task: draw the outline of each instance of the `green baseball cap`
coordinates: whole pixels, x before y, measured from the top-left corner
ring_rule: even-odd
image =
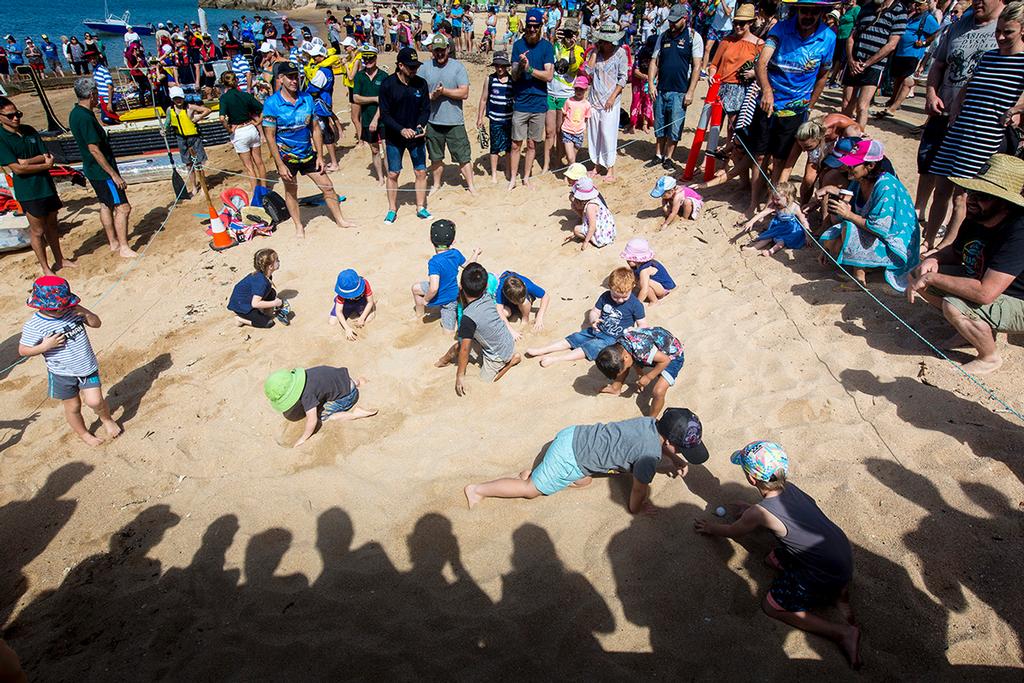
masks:
[[[282,413],[293,407],[299,399],[306,382],[306,374],[304,368],[297,368],[290,370],[280,370],[273,372],[264,382],[264,392],[272,407],[277,411]]]

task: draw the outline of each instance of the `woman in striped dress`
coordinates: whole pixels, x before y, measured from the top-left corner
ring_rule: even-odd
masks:
[[[937,249],[953,242],[966,212],[966,192],[950,183],[949,178],[975,178],[991,155],[999,151],[1005,136],[1003,116],[1019,99],[1024,91],[1024,2],[1016,1],[1006,5],[997,22],[996,33],[997,50],[986,52],[953,107],[949,127],[940,148],[932,162],[929,172],[939,177],[935,197],[952,197],[953,211],[946,234]],[[927,246],[931,246],[940,225],[929,224],[926,234]],[[945,209],[936,213],[933,208],[932,216],[945,217]]]

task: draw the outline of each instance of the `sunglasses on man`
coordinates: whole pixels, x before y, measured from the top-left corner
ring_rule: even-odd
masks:
[[[8,113],[0,113],[3,117],[10,119],[21,119],[24,115],[23,111],[16,110]]]

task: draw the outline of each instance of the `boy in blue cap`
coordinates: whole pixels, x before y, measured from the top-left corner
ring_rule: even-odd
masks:
[[[766,441],[754,441],[732,455],[731,462],[742,467],[748,483],[757,489],[763,500],[755,505],[740,504],[740,518],[728,525],[695,519],[695,531],[706,535],[736,538],[763,527],[775,533],[780,544],[766,557],[766,563],[780,572],[771,585],[761,605],[768,616],[800,629],[826,637],[838,644],[854,668],[860,667],[859,645],[860,630],[855,624],[849,601],[848,587],[852,577],[853,564],[852,549],[845,533],[823,513],[812,498],[787,480],[789,458],[779,444]],[[810,613],[808,609],[836,604],[847,621],[836,623]]]
[[[348,340],[354,340],[359,336],[354,328],[362,328],[375,317],[376,304],[370,283],[353,269],[345,269],[339,273],[336,281],[335,292],[335,299],[329,317],[329,325],[340,325]],[[337,311],[340,305],[342,314]],[[351,325],[347,320],[352,319]]]

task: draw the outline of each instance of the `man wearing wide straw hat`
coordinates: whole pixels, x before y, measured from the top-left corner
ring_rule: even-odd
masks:
[[[992,156],[976,178],[949,178],[953,183],[967,190],[967,214],[954,243],[927,257],[911,275],[908,296],[912,302],[916,293],[940,309],[957,333],[946,346],[952,348],[969,345],[977,351],[979,357],[963,366],[964,370],[976,375],[993,372],[1002,365],[995,338],[997,332],[1024,333],[1024,160],[1002,154]]]
[[[670,10],[668,16],[669,28],[658,35],[653,48],[648,74],[649,89],[654,101],[654,116],[655,134],[657,139],[655,157],[647,163],[647,167],[661,166],[668,171],[674,170],[672,157],[682,133],[686,107],[692,102],[698,78],[692,76],[700,73],[704,50],[701,35],[688,26],[691,11],[688,5],[676,4]]]

